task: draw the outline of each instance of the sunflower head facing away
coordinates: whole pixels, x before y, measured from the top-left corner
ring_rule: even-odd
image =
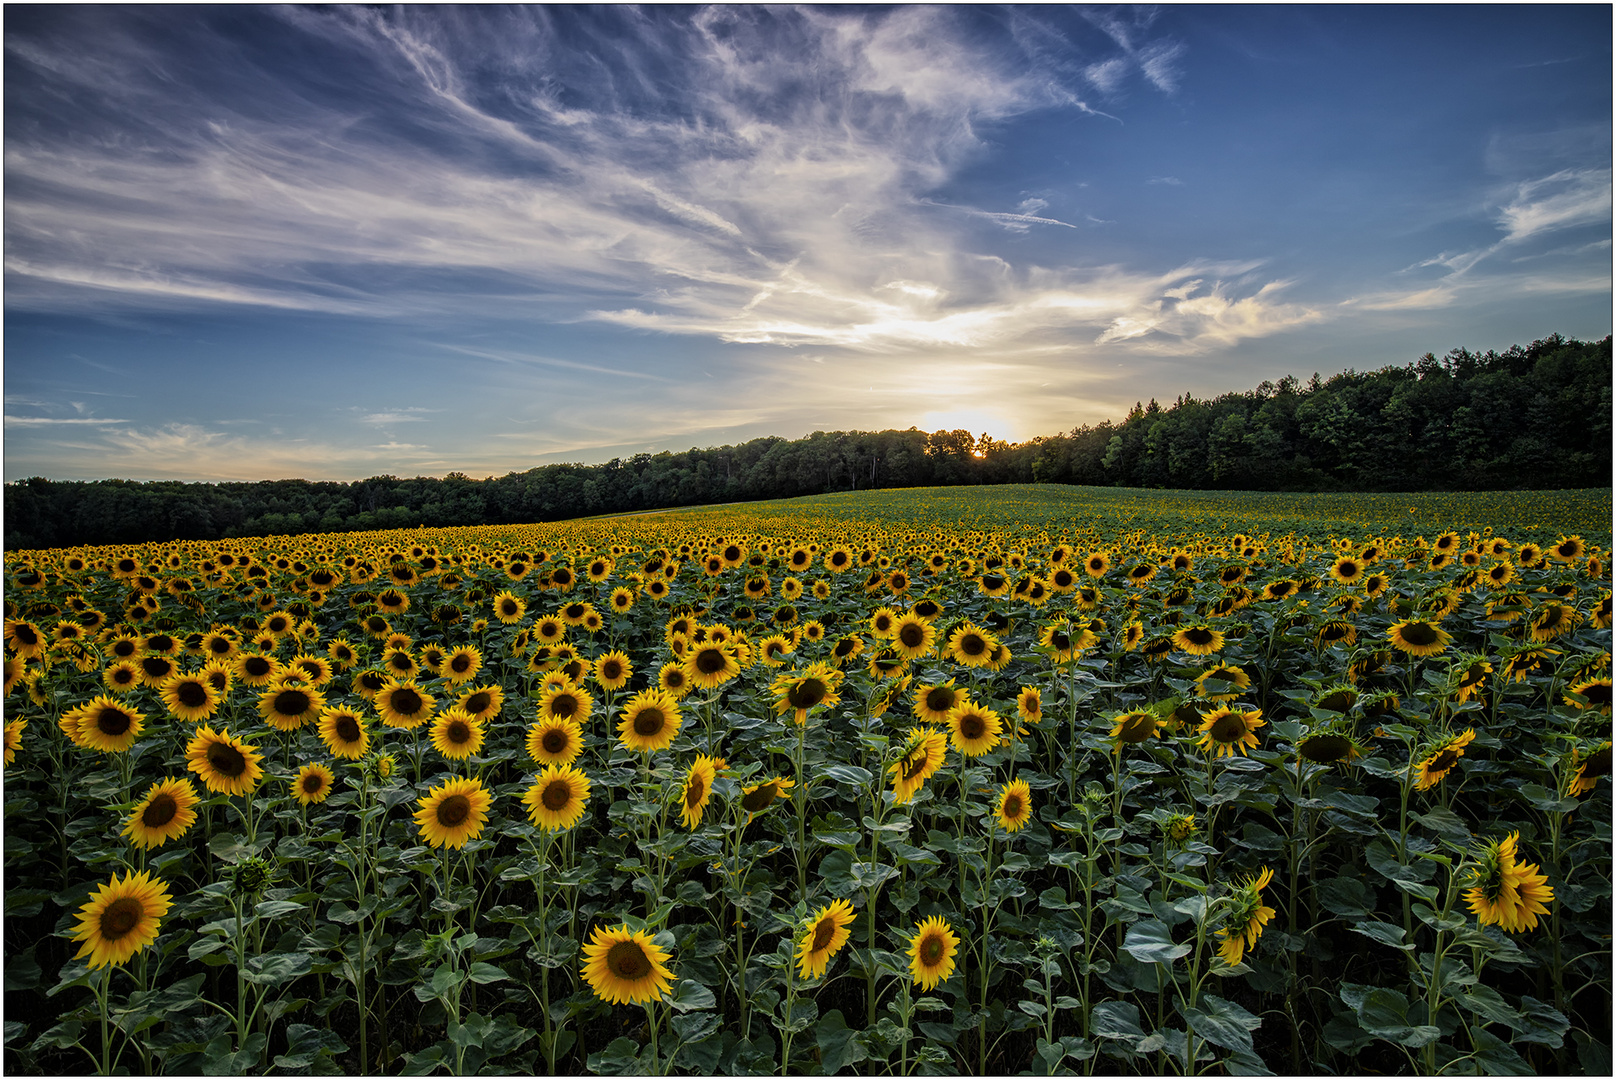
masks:
[[[843,672],[823,662],[818,662],[803,670],[783,674],[774,681],[771,691],[775,698],[774,711],[782,715],[790,713],[797,724],[804,724],[811,709],[836,705],[841,701],[839,690],[844,677]]]
[[[1258,875],[1247,877],[1232,889],[1233,906],[1222,927],[1216,934],[1221,943],[1218,954],[1231,966],[1240,963],[1246,950],[1254,946],[1261,935],[1265,926],[1277,913],[1274,909],[1263,904],[1261,890],[1269,884],[1273,876],[1272,871],[1265,866]]]
[[[1501,840],[1484,843],[1476,854],[1471,886],[1464,894],[1467,904],[1482,925],[1496,925],[1510,934],[1534,930],[1540,916],[1548,913],[1547,905],[1554,900],[1553,890],[1537,865],[1519,863],[1517,857],[1518,832]]]

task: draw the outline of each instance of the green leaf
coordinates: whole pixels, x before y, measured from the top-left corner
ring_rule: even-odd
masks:
[[[1555,1048],[1563,1046],[1563,1038],[1571,1026],[1567,1017],[1554,1007],[1531,996],[1522,996],[1521,1001],[1523,1020],[1516,1037],[1516,1041],[1535,1042]]]
[[[639,1044],[625,1037],[617,1037],[603,1050],[590,1055],[587,1060],[587,1067],[590,1072],[602,1075],[647,1075],[651,1070],[639,1061]]]
[[[300,952],[275,953],[249,958],[247,963],[248,971],[244,974],[247,981],[256,985],[280,986],[312,970],[312,958],[309,954]]]
[[[1535,1075],[1536,1071],[1507,1043],[1480,1026],[1475,1026],[1472,1030],[1476,1066],[1482,1075]]]
[[[257,915],[262,918],[277,918],[305,910],[307,905],[289,900],[269,900],[257,904],[254,909]]]
[[[680,979],[669,998],[669,1003],[677,1012],[682,1013],[705,1009],[713,1009],[716,1005],[716,997],[710,989],[690,979]]]
[[[1320,905],[1332,913],[1347,920],[1368,919],[1373,915],[1375,901],[1372,891],[1360,880],[1343,877],[1335,877],[1320,883],[1318,888]]]
[[[327,1057],[346,1052],[349,1046],[333,1031],[295,1023],[286,1027],[287,1052],[275,1057],[273,1063],[279,1069],[305,1069],[311,1067],[317,1058]]]
[[[1199,1005],[1182,1010],[1194,1033],[1226,1049],[1237,1051],[1251,1051],[1253,1046],[1251,1033],[1261,1026],[1262,1020],[1237,1004],[1210,994],[1202,994],[1199,1000]]]
[[[1401,992],[1377,987],[1366,995],[1357,1009],[1357,1018],[1361,1027],[1372,1035],[1409,1048],[1423,1047],[1439,1038],[1441,1033],[1437,1027],[1426,1025],[1410,1025],[1408,1021],[1408,1000]]]
[[[856,787],[863,787],[869,784],[873,778],[873,774],[867,770],[858,766],[837,763],[825,766],[815,771],[815,778],[828,777],[839,782]]]
[[[1461,818],[1451,810],[1445,807],[1438,806],[1423,814],[1415,814],[1415,819],[1428,828],[1456,841],[1467,841],[1471,835],[1469,828]]]
[[[1137,1006],[1133,1002],[1114,1000],[1097,1003],[1091,1011],[1091,1032],[1099,1038],[1124,1042],[1135,1048],[1145,1036]]]
[[[1192,951],[1193,945],[1173,942],[1170,927],[1156,919],[1148,919],[1135,923],[1127,929],[1123,948],[1141,962],[1171,965],[1173,961],[1186,955]]]
[[[1497,991],[1487,985],[1478,985],[1469,991],[1457,994],[1456,1000],[1465,1008],[1470,1010],[1489,1022],[1502,1023],[1517,1030],[1523,1017],[1520,1013],[1508,1005]]]
[[[1392,924],[1375,921],[1355,923],[1350,929],[1383,944],[1405,951],[1411,951],[1415,946],[1404,942],[1404,928]]]
[[[815,1030],[815,1039],[821,1054],[821,1066],[825,1075],[834,1075],[844,1067],[866,1060],[868,1054],[863,1043],[858,1037],[860,1033],[847,1027],[842,1012],[833,1009],[822,1017]]]
[[[499,967],[482,961],[473,962],[468,976],[472,982],[482,985],[509,979],[509,975]]]
[[[713,1012],[700,1012],[691,1014],[676,1015],[671,1020],[671,1026],[681,1043],[695,1043],[706,1039],[719,1029],[722,1023],[722,1016]]]

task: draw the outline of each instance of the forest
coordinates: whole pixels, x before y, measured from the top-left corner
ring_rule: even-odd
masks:
[[[1429,352],[1413,363],[1302,381],[1290,377],[1203,401],[1184,394],[1169,406],[1139,402],[1125,418],[1015,444],[957,431],[816,432],[802,439],[760,438],[739,445],[615,458],[602,464],[551,464],[480,480],[455,472],[441,478],[380,476],[348,483],[296,479],[210,483],[24,479],[4,486],[4,545],[7,550],[413,527],[537,522],[639,510],[788,497],[856,489],[1028,482],[1149,488],[1321,491],[1441,491],[1602,487],[1611,485],[1611,337],[1590,343],[1555,335],[1501,352],[1454,349],[1440,359]]]

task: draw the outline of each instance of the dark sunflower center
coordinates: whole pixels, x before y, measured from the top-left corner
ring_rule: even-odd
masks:
[[[154,797],[142,812],[141,821],[145,827],[154,829],[163,827],[173,820],[178,812],[177,802],[173,796],[165,792]]]
[[[132,725],[132,718],[127,714],[115,708],[103,708],[97,716],[97,728],[103,733],[109,736],[119,736],[128,732]]]
[[[1330,712],[1343,713],[1347,712],[1356,701],[1356,693],[1341,691],[1327,695],[1319,700],[1317,707]]]
[[[918,648],[924,643],[925,631],[921,625],[911,623],[905,625],[900,631],[898,636],[901,643],[907,648]]]
[[[1344,735],[1328,734],[1305,740],[1299,747],[1300,754],[1308,760],[1318,763],[1328,763],[1337,761],[1347,756],[1351,748],[1351,742]]]
[[[1185,640],[1196,646],[1203,646],[1211,644],[1214,639],[1214,632],[1206,628],[1189,628],[1184,633]]]
[[[273,669],[269,658],[260,656],[250,656],[244,661],[242,670],[251,678],[258,678],[269,674]]]
[[[515,601],[509,600],[501,602],[500,609],[501,613],[507,616],[513,617],[517,615],[519,610],[518,606]]]
[[[816,952],[827,949],[835,936],[836,926],[835,920],[828,916],[821,919],[815,926],[811,944],[811,951]]]
[[[573,717],[579,710],[579,704],[576,698],[570,694],[559,694],[551,700],[551,714],[563,719]]]
[[[390,706],[397,713],[401,715],[413,715],[422,709],[423,703],[419,694],[414,690],[407,688],[401,688],[392,692],[389,699]]]
[[[1422,622],[1414,622],[1404,626],[1402,630],[1402,637],[1405,642],[1418,646],[1426,646],[1436,643],[1439,639],[1437,629],[1433,624]]]
[[[176,697],[180,704],[188,708],[197,708],[205,706],[208,702],[208,695],[206,687],[198,681],[186,681],[179,684],[176,689]]]
[[[551,812],[558,812],[566,808],[571,801],[572,796],[571,787],[563,780],[557,779],[551,781],[541,793],[540,800],[543,806]]]
[[[620,679],[622,673],[622,667],[620,662],[615,660],[610,660],[602,664],[601,669],[601,675],[603,679],[608,681]]]
[[[247,761],[244,755],[234,747],[222,742],[215,742],[210,745],[206,755],[210,766],[216,773],[231,778],[238,777],[246,771]]]
[[[643,949],[636,941],[623,941],[613,945],[606,955],[606,965],[614,975],[623,980],[636,981],[644,978],[652,972],[652,966]]]
[[[987,642],[979,635],[972,633],[962,637],[959,647],[961,652],[969,656],[978,656],[988,652]]]
[[[700,804],[706,793],[706,781],[700,774],[693,774],[688,779],[684,795],[684,802],[687,807],[694,808]]]
[[[341,740],[348,743],[357,742],[361,737],[361,729],[356,719],[350,716],[340,716],[334,726],[336,733]]]
[[[755,813],[767,807],[775,799],[777,792],[777,785],[772,782],[760,786],[755,790],[744,795],[741,801],[741,806],[750,813]]]
[[[173,664],[165,658],[159,657],[146,657],[141,660],[141,665],[148,676],[154,678],[164,678],[172,671]]]
[[[1239,741],[1245,737],[1247,730],[1243,717],[1235,713],[1229,713],[1215,720],[1209,732],[1214,740],[1219,743],[1229,744]]]
[[[725,669],[725,658],[721,650],[715,649],[704,649],[697,654],[696,661],[696,668],[704,674],[712,675]]]
[[[457,719],[452,721],[446,726],[445,733],[446,741],[457,745],[469,743],[473,738],[472,728],[465,722]]]
[[[99,928],[101,937],[109,941],[114,941],[122,938],[134,930],[143,919],[144,909],[140,902],[132,897],[122,897],[110,904],[101,914]]]
[[[273,704],[276,711],[280,714],[286,716],[300,716],[310,708],[310,699],[307,693],[300,690],[285,690],[276,695]]]
[[[1117,738],[1122,741],[1131,744],[1140,743],[1148,739],[1154,732],[1156,724],[1154,716],[1146,715],[1136,715],[1123,718]]]
[[[962,737],[966,739],[975,740],[983,737],[987,730],[985,722],[982,717],[974,713],[967,712],[959,718],[959,730]]]
[[[1591,776],[1607,775],[1611,770],[1612,758],[1612,748],[1609,744],[1594,751],[1587,759],[1583,768],[1584,775]]]
[[[957,702],[957,694],[952,688],[939,687],[931,690],[926,696],[925,701],[927,708],[934,712],[945,712],[954,707]]]
[[[1020,795],[1013,793],[1006,795],[1003,806],[1003,813],[1005,817],[1013,820],[1019,818],[1023,811],[1023,802]]]
[[[1064,652],[1069,650],[1072,646],[1071,638],[1063,632],[1056,631],[1050,635],[1050,643],[1056,650]]]
[[[304,794],[309,795],[318,794],[324,787],[324,779],[319,773],[310,773],[303,778],[302,783],[302,790]]]
[[[463,654],[458,654],[450,661],[450,665],[451,670],[458,674],[464,673],[471,669],[472,665],[472,659],[469,655]]]
[[[923,965],[927,967],[935,967],[943,961],[946,951],[946,946],[942,938],[937,935],[931,935],[923,940],[919,949],[919,956]]]
[[[446,827],[453,828],[465,823],[471,815],[471,802],[465,795],[457,794],[450,796],[439,803],[436,812],[438,823]]]
[[[468,697],[464,706],[469,713],[477,714],[488,708],[491,702],[490,695],[486,692],[477,692]]]
[[[810,678],[802,681],[792,687],[788,695],[789,702],[795,709],[804,709],[811,708],[821,703],[827,695],[828,691],[824,683],[817,679]]]
[[[136,680],[136,674],[132,670],[125,668],[117,669],[113,674],[113,681],[121,685],[126,685]]]
[[[921,772],[929,757],[923,749],[918,749],[900,761],[900,774],[905,781],[911,780]]]
[[[1431,772],[1446,772],[1454,766],[1459,758],[1459,753],[1451,749],[1444,749],[1429,760],[1426,767]]]
[[[667,722],[666,717],[662,710],[653,706],[643,708],[635,715],[632,726],[636,734],[642,737],[647,738],[655,736],[662,732]]]

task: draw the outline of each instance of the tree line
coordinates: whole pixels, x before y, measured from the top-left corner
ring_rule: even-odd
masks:
[[[1603,487],[1611,484],[1611,337],[1587,343],[1556,335],[1502,352],[1455,349],[1440,359],[1429,353],[1413,363],[1301,382],[1291,376],[1204,402],[1183,394],[1171,406],[1137,403],[1125,418],[1015,444],[964,431],[816,432],[802,439],[760,438],[739,445],[615,458],[600,465],[552,464],[481,480],[456,472],[439,478],[380,476],[348,483],[295,480],[213,483],[51,480],[36,477],[4,485],[4,545],[13,549],[433,526],[530,523],[617,512],[786,497],[879,487],[1019,483],[1199,489],[1401,491]]]

